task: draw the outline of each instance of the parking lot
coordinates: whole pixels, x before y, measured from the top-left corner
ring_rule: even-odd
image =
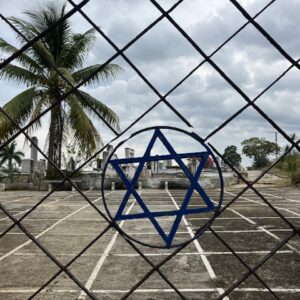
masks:
[[[73,260],[68,269],[79,281],[99,299],[120,299],[153,268],[113,227],[109,229],[77,259],[73,259],[109,225],[92,206],[76,192],[55,192],[23,220],[22,225],[63,265]],[[34,299],[90,299],[67,274],[66,274],[15,225],[0,240],[0,299],[27,299],[49,280],[49,284]],[[191,243],[159,269],[186,299],[213,299],[217,298],[248,271],[234,254],[208,229],[205,233]],[[281,241],[292,234],[292,228],[252,191],[247,191],[215,219],[211,228],[242,260],[252,267],[272,251]],[[296,235],[255,272],[265,282],[280,299],[300,299],[300,237]],[[290,188],[259,187],[259,191],[293,226],[300,228],[300,201],[299,190]],[[157,272],[153,272],[129,297],[129,299],[180,299],[180,297]],[[0,201],[15,218],[20,218],[44,196],[44,192],[28,192],[3,192],[0,196]],[[141,196],[153,210],[178,209],[185,193],[183,190],[141,190]],[[230,293],[229,299],[276,299],[253,274]],[[158,242],[159,236],[152,224],[145,219],[123,221],[118,224],[127,234],[136,239],[151,244]],[[196,229],[208,221],[208,214],[186,215],[180,223],[175,239],[180,242],[192,238]],[[135,243],[136,247],[153,263],[157,264],[176,249],[149,248]],[[117,208],[125,191],[106,191],[106,200],[112,208]],[[85,191],[86,196],[105,214],[100,191]],[[0,211],[0,232],[5,232],[13,223],[4,213]],[[240,188],[226,188],[223,207],[236,196]],[[159,220],[161,226],[167,230],[173,223],[173,217],[164,217]],[[127,214],[140,210],[133,197],[126,208]],[[191,207],[199,205],[196,195],[191,198]],[[209,191],[211,199],[218,197],[218,190]]]

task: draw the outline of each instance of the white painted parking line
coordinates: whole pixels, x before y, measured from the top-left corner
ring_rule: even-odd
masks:
[[[1,200],[9,198],[19,197],[19,194],[15,195],[17,194],[10,194],[12,195],[6,194],[4,192],[3,196],[0,197],[0,203],[1,201]],[[31,194],[24,195],[25,198],[25,196],[27,197],[34,196],[37,194],[33,193]]]
[[[88,203],[70,214],[62,218],[46,229],[34,237],[37,239],[39,238],[61,223],[62,222],[79,212],[89,206],[91,205]],[[0,257],[0,262],[6,258],[10,256],[19,250],[31,243],[32,243],[32,240],[28,240],[28,241],[21,244],[10,251]],[[91,202],[93,202],[93,203],[100,200],[103,197],[99,197],[99,198]],[[108,195],[112,193],[111,191]]]
[[[136,253],[109,253],[108,256],[127,257],[140,257],[140,254]],[[203,254],[206,255],[233,255],[232,252],[228,251],[204,251]],[[253,255],[257,254],[258,255],[271,253],[271,251],[235,251],[236,254],[249,254]],[[38,253],[16,252],[18,253],[13,254],[13,256],[46,256],[46,254]],[[175,255],[182,256],[198,256],[202,255],[202,253],[196,252],[179,252],[179,253]],[[147,256],[167,256],[171,254],[172,252],[151,253],[145,252],[143,253]],[[73,257],[77,255],[77,253],[52,253],[56,256],[69,256]],[[85,257],[99,257],[99,255],[105,255],[104,253],[100,254],[99,253],[95,254],[90,253],[92,254],[83,254],[80,256]],[[280,250],[275,253],[278,254],[289,254],[294,253],[293,251],[289,250]]]
[[[101,256],[93,270],[85,285],[86,289],[91,290],[92,286],[98,275],[100,271],[100,270],[109,254],[113,246],[114,245],[119,234],[118,230],[113,236],[108,245]],[[87,294],[83,291],[81,291],[80,296],[79,294],[78,300],[82,300],[86,298]],[[130,205],[125,214],[129,214],[135,203],[135,201],[132,201],[134,202]],[[121,221],[119,225],[120,228],[122,228],[125,222],[126,221]]]
[[[257,226],[258,229],[263,231],[270,236],[279,241],[282,241],[282,239],[262,226],[260,226],[255,222],[251,219],[250,219],[244,215],[238,212],[230,207],[226,208],[226,210],[228,210],[238,215],[246,221],[251,224]],[[290,249],[297,253],[298,254],[300,254],[300,250],[297,249],[288,243],[286,243],[286,246]],[[235,194],[228,192],[224,191],[234,196],[236,196]],[[215,202],[214,200],[213,202]]]
[[[252,203],[254,204],[241,205],[237,203],[234,203],[230,206],[237,208],[256,208],[261,205],[266,203],[262,203],[258,201],[253,200],[257,203],[256,204]],[[285,206],[294,207],[298,208],[298,204],[292,204],[294,205],[284,203],[284,204],[277,203],[276,205],[279,206]],[[197,205],[189,205],[189,207],[200,207]],[[230,202],[228,201],[223,201],[223,204],[225,205]]]
[[[266,193],[261,193],[264,195],[273,197],[285,200],[292,202],[294,202],[300,204],[300,200],[296,200],[280,196],[277,196],[272,194]]]
[[[213,292],[221,290],[224,290],[221,288],[191,288],[189,289],[177,289],[181,292]],[[174,293],[176,292],[172,289],[138,289],[134,291],[137,293],[157,293],[161,292],[170,293]],[[269,292],[269,290],[268,289],[258,288],[236,288],[235,291],[248,292]],[[300,288],[298,289],[278,288],[273,288],[271,289],[275,292],[292,293],[298,293],[300,292]],[[126,293],[130,290],[93,290],[94,293]],[[225,299],[227,298],[222,298]]]
[[[16,289],[12,288],[0,289],[0,294],[17,294],[34,293],[36,290],[36,288],[31,288],[25,287]],[[178,289],[180,292],[187,293],[215,292],[221,290],[221,288],[196,288]],[[46,293],[50,295],[56,294],[75,293],[79,291],[75,289],[61,289],[45,288],[41,293],[42,294]],[[136,289],[134,293],[141,293],[145,294],[156,293],[170,293],[172,294],[176,292],[172,289]],[[124,294],[129,292],[129,290],[114,290],[96,289],[91,291],[95,294]],[[276,292],[285,293],[289,294],[300,293],[300,288],[292,288],[272,287],[272,291]],[[256,292],[269,293],[269,290],[265,288],[257,288],[236,288],[235,291],[247,293],[245,292]]]
[[[26,199],[31,200],[32,200],[32,198],[28,199],[30,196],[28,196],[18,199],[8,201],[4,202],[1,202],[1,204],[8,204],[21,201]]]
[[[28,210],[21,211],[12,215],[12,216],[16,216],[21,214],[24,213],[28,212],[30,209],[26,209]],[[9,217],[5,217],[1,219],[0,220],[1,221],[2,221],[10,219]]]
[[[26,221],[30,222],[41,221],[53,221],[60,220],[60,218],[26,218]],[[93,219],[82,219],[78,218],[80,219],[73,219],[67,220],[71,222],[75,221],[90,222],[101,221],[106,222],[102,219],[97,218]]]
[[[273,207],[279,210],[282,210],[290,213],[299,217],[300,217],[300,213],[297,213],[290,210],[282,207],[277,207],[279,206],[275,205],[272,204]],[[254,202],[260,205],[270,207],[265,203],[263,201],[263,203],[256,200],[251,199],[244,197],[240,196],[239,198],[241,198],[250,202]],[[234,196],[236,196],[236,194],[229,192],[225,191],[225,193],[230,194]]]
[[[217,276],[216,275],[208,259],[204,253],[204,252],[198,240],[196,238],[193,242],[200,256],[202,261],[206,268],[209,275],[212,280],[215,280]],[[186,218],[183,215],[182,219],[192,239],[194,237],[194,233],[189,224]],[[180,209],[177,203],[172,196],[169,190],[166,190],[169,196],[172,200],[177,210],[179,210]],[[218,292],[221,296],[225,291],[225,290],[221,288],[216,290],[218,291]],[[229,298],[228,297],[224,297],[225,300],[229,300]]]
[[[263,232],[263,230],[255,229],[257,230],[213,230],[217,233],[229,233],[233,234],[246,233],[254,233]],[[54,233],[49,233],[48,236],[95,236],[96,238],[96,235],[91,233],[66,233],[52,232]],[[157,232],[127,232],[128,235],[157,235]],[[270,232],[292,232],[292,229],[269,229]],[[22,232],[10,232],[6,234],[9,235],[24,235],[24,233]],[[179,231],[175,234],[189,234],[189,232],[187,231]],[[206,231],[205,234],[213,234],[209,231]],[[109,236],[109,233],[105,234]],[[39,234],[37,233],[31,233],[34,234]],[[1,235],[3,233],[1,232],[0,232]]]
[[[77,193],[75,193],[70,195],[69,195],[63,198],[62,197],[61,195],[59,198],[58,198],[54,200],[49,202],[45,202],[40,205],[39,207],[44,207],[57,202],[63,199],[68,199],[68,198],[76,196]],[[30,209],[30,208],[22,211],[20,211],[12,215],[15,216],[20,215],[20,214],[28,212]],[[1,219],[0,218],[0,222],[6,220],[10,219],[9,217],[5,217]],[[90,190],[86,192],[87,194]],[[13,212],[13,210],[12,210],[9,212]],[[49,210],[46,211],[49,212]],[[56,210],[55,210],[56,212],[58,211]],[[42,196],[44,196],[43,194]],[[35,211],[37,211],[36,209]]]
[[[282,218],[278,216],[279,217],[248,217],[248,219],[282,219]],[[218,220],[238,220],[242,218],[232,217],[219,217]],[[194,218],[190,218],[187,220],[207,220],[211,218],[204,218],[196,217]],[[287,219],[300,219],[300,217],[284,217]]]

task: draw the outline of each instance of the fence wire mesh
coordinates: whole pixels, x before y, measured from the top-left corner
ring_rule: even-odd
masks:
[[[73,181],[74,176],[108,147],[113,142],[124,135],[154,109],[160,105],[164,104],[170,109],[189,127],[194,126],[183,115],[167,98],[175,91],[189,78],[207,62],[245,102],[245,105],[234,113],[203,139],[208,142],[215,135],[246,110],[252,108],[278,132],[286,139],[290,146],[288,150],[274,161],[266,170],[253,181],[247,180],[230,162],[225,159],[218,149],[209,143],[214,152],[223,160],[246,186],[225,205],[221,209],[217,216],[218,219],[244,194],[250,190],[262,200],[291,230],[290,234],[279,242],[268,254],[264,256],[253,266],[246,262],[242,255],[238,254],[228,242],[210,227],[210,231],[247,270],[225,290],[221,290],[217,299],[222,299],[228,296],[252,275],[268,290],[270,297],[280,299],[278,295],[258,273],[259,269],[267,262],[283,247],[287,245],[292,238],[300,234],[300,229],[295,225],[274,206],[255,186],[267,173],[288,155],[291,151],[300,149],[299,142],[292,139],[257,103],[260,98],[283,78],[291,69],[299,69],[299,60],[294,60],[256,20],[262,14],[272,6],[276,0],[272,0],[253,16],[248,13],[238,1],[230,0],[236,9],[245,19],[245,23],[211,53],[207,54],[176,21],[170,14],[179,8],[183,0],[176,1],[167,11],[155,0],[148,1],[159,11],[160,16],[145,28],[121,49],[114,42],[83,10],[84,6],[92,0],[84,0],[77,4],[71,0],[66,1],[73,7],[52,26],[41,32],[29,41],[6,16],[0,14],[2,20],[23,39],[24,45],[10,56],[2,60],[0,66],[1,70],[20,57],[40,40],[53,31],[65,20],[76,14],[80,14],[97,32],[103,38],[111,45],[115,52],[106,62],[101,65],[90,75],[77,84],[72,83],[68,78],[55,64],[50,65],[68,86],[68,91],[60,96],[58,100],[43,111],[24,126],[20,126],[16,120],[6,112],[4,108],[0,107],[1,114],[13,124],[17,131],[0,144],[0,150],[7,146],[19,136],[24,135],[29,142],[35,143],[27,132],[32,126],[69,96],[75,94],[83,100],[98,117],[102,120],[115,136],[112,140],[99,149],[71,173],[67,174],[53,161],[47,155],[40,147],[36,146],[37,150],[58,173],[62,176],[63,180],[20,217],[19,219],[2,204],[0,207],[2,211],[13,223],[0,233],[0,238],[5,237],[10,232],[17,227],[58,267],[58,271],[34,292],[28,299],[36,298],[43,291],[60,275],[64,273],[78,286],[84,295],[88,295],[92,299],[98,299],[96,294],[70,271],[70,267],[110,230],[114,228],[144,261],[150,266],[150,270],[124,294],[119,298],[128,299],[153,273],[158,273],[161,279],[182,299],[188,299],[165,274],[162,267],[189,245],[190,241],[177,248],[170,254],[157,263],[154,263],[130,240],[119,229],[99,208],[89,197],[87,193],[81,190]],[[40,242],[38,236],[34,236],[22,222],[47,200],[51,195],[62,187],[68,181],[73,187],[99,215],[99,217],[107,222],[105,229],[101,232],[67,263],[63,263]],[[94,76],[118,57],[122,58],[136,73],[145,84],[152,90],[159,100],[136,118],[128,127],[119,132],[109,124],[97,110],[82,95],[78,90]],[[198,53],[201,60],[199,64],[194,68],[166,93],[162,95],[159,91],[125,53],[133,45],[162,20],[167,20],[177,31]],[[243,91],[224,71],[213,59],[216,54],[250,24],[267,40],[270,46],[275,48],[291,65],[251,100]]]

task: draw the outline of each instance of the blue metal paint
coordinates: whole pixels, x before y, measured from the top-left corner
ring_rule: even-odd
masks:
[[[114,219],[116,221],[148,218],[166,244],[166,248],[170,248],[183,216],[186,215],[202,213],[216,210],[216,207],[200,185],[198,181],[200,176],[209,156],[209,152],[195,152],[191,153],[177,154],[167,139],[163,134],[159,128],[156,128],[143,156],[138,158],[118,159],[110,160],[110,162],[126,186],[127,190]],[[163,160],[165,159],[174,159],[181,168],[189,180],[191,185],[187,191],[183,201],[179,210],[165,211],[159,211],[151,212],[144,202],[142,198],[134,188],[137,182],[146,162],[153,161]],[[124,210],[131,195],[134,196],[144,213],[124,214]],[[168,235],[161,227],[155,218],[163,216],[176,216],[175,220]],[[188,157],[193,157],[202,158],[194,176],[181,159]],[[194,190],[196,190],[206,205],[206,207],[187,209],[188,205]],[[150,153],[157,139],[159,139],[170,153],[170,155],[151,156]],[[131,181],[126,177],[120,166],[122,164],[127,164],[129,163],[139,163],[134,176]]]

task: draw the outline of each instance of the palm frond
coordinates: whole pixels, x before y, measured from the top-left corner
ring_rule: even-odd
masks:
[[[30,23],[36,28],[38,32],[42,32],[51,26],[59,20],[65,13],[66,7],[66,3],[60,5],[52,1],[50,1],[34,11],[30,10],[23,11],[29,17]],[[53,56],[55,62],[58,62],[62,52],[70,36],[70,22],[67,20],[65,20],[50,31],[46,36],[42,38],[43,44],[47,45],[47,47]]]
[[[70,107],[68,115],[68,121],[67,119],[68,124],[72,130],[74,136],[74,140],[78,147],[88,155],[92,154],[95,150],[97,146],[101,144],[101,138],[89,117],[86,114],[79,103],[78,103],[74,97],[70,97],[67,101]]]
[[[34,55],[40,60],[43,65],[51,69],[54,64],[55,66],[55,59],[53,56],[51,51],[47,49],[47,48],[40,40],[35,43],[34,43],[32,47],[35,51],[35,53]]]
[[[20,151],[18,151],[14,153],[16,156],[24,157],[24,153]]]
[[[23,53],[18,56],[15,60],[21,64],[22,66],[30,71],[35,72],[41,74],[43,74],[43,68],[41,68],[39,64],[38,64],[29,56],[23,52]],[[4,53],[9,55],[13,55],[19,49],[5,41],[4,39],[0,38],[0,50]]]
[[[29,53],[34,60],[43,67],[50,69],[53,64],[54,64],[55,60],[51,52],[42,40],[39,40],[30,48]],[[36,27],[32,24],[28,22],[14,17],[10,17],[9,19],[25,37],[29,40],[33,39],[35,37],[39,34],[39,32]],[[21,44],[25,44],[26,42],[23,37],[19,35],[16,37],[20,40]]]
[[[0,166],[1,168],[6,161],[7,159],[5,156],[1,155],[0,156],[1,160],[0,161]],[[2,158],[1,159],[1,157],[2,157]]]
[[[70,36],[69,43],[65,45],[64,49],[61,55],[60,62],[60,64],[69,69],[73,70],[76,68],[82,67],[83,63],[84,60],[87,54],[87,53],[92,46],[94,42],[95,38],[95,30],[94,28],[89,30],[82,34],[73,34]]]
[[[14,81],[17,83],[29,85],[35,85],[37,84],[42,85],[46,85],[47,83],[47,78],[42,75],[36,74],[30,71],[18,66],[11,64],[9,64],[5,66],[0,70],[0,79],[2,79]]]
[[[86,85],[94,83],[100,83],[101,81],[111,79],[115,77],[122,69],[121,67],[115,64],[109,64],[101,68],[101,64],[97,64],[82,69],[77,71],[72,74],[74,78],[78,83],[84,80],[90,76],[91,76],[93,76],[84,84]],[[94,74],[97,70],[98,71],[95,75],[91,75]]]
[[[90,114],[94,116],[98,117],[94,110],[111,126],[115,129],[118,130],[120,129],[119,124],[119,118],[115,112],[103,103],[82,90],[78,90],[78,93],[80,93],[82,97],[76,96],[77,101],[79,101],[80,105]],[[84,100],[82,98],[83,96]]]
[[[21,165],[22,160],[21,157],[22,156],[24,156],[23,152],[22,154],[21,152],[22,155],[19,154],[18,156],[16,152],[13,157],[14,161],[17,161],[15,162],[19,165]]]
[[[18,30],[22,35],[26,37],[27,40],[30,40],[34,38],[38,33],[37,29],[31,24],[27,22],[26,21],[16,17],[9,17],[8,19]],[[17,34],[17,38],[20,42],[22,44],[26,44],[26,42],[24,38],[21,35]]]
[[[16,96],[3,106],[4,111],[9,115],[11,119],[21,126],[29,117],[34,107],[35,99],[39,97],[39,91],[34,87],[26,90],[22,92]],[[0,113],[0,141],[6,138],[18,130],[16,126],[4,115]]]
[[[20,151],[15,151],[17,146],[16,142],[14,140],[13,142],[3,148],[0,152],[1,161],[0,162],[0,166],[7,162],[8,167],[11,171],[13,167],[13,161],[17,162],[17,164],[21,165],[21,157],[25,156],[24,155],[24,153]]]
[[[76,84],[76,82],[73,76],[69,70],[65,68],[58,68],[58,70],[62,75],[62,76],[59,74],[62,84],[63,85],[65,85],[67,90],[71,89],[70,88],[70,85],[67,83],[65,79],[67,79],[74,87]]]
[[[31,114],[30,121],[35,120],[36,120],[32,126],[27,129],[27,132],[30,136],[32,133],[32,131],[37,129],[41,127],[42,123],[41,122],[41,118],[38,118],[41,114],[44,108],[46,108],[49,103],[49,96],[46,92],[38,98],[35,104],[35,106]]]
[[[23,10],[24,15],[28,17],[30,23],[32,24],[40,31],[47,29],[47,27],[45,23],[49,20],[58,19],[61,11],[64,15],[66,4],[65,2],[61,7],[59,6],[57,1],[49,1],[47,2],[37,6],[36,8]]]
[[[10,154],[11,156],[15,151],[16,147],[16,143],[14,140],[8,147],[8,151]]]

